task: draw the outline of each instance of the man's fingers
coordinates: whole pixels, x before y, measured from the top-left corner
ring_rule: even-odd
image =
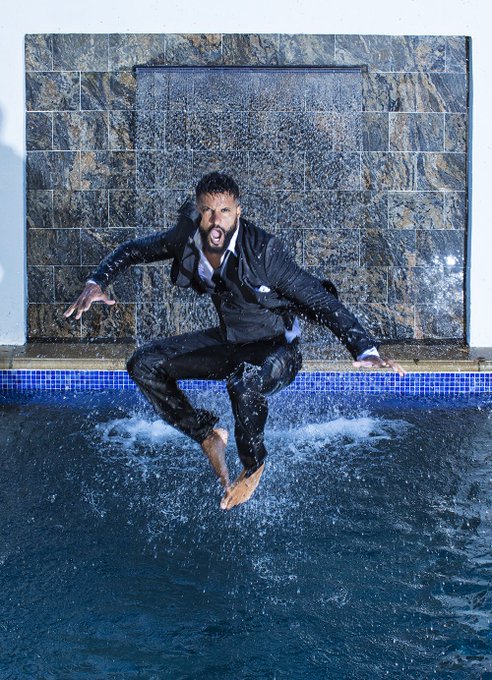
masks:
[[[402,377],[406,376],[406,371],[396,362],[391,360],[387,360],[382,358],[378,358],[374,357],[373,359],[367,359],[353,362],[353,366],[357,368],[361,367],[366,368],[391,368],[396,372]]]
[[[406,371],[396,362],[391,360],[387,360],[387,365],[389,365],[394,371],[400,373],[398,374],[402,377],[406,375]]]
[[[76,305],[75,304],[71,304],[64,313],[63,316],[66,318],[70,317],[73,313],[75,309]]]

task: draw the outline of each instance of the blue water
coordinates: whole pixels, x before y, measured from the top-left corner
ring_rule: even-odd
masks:
[[[492,521],[492,404],[484,398],[438,399],[336,398],[325,395],[280,395],[273,400],[267,438],[270,457],[260,488],[249,503],[226,514],[219,510],[220,490],[197,446],[160,422],[135,393],[69,394],[1,396],[0,424],[3,448],[0,458],[0,678],[217,679],[259,679],[492,678]],[[224,424],[232,423],[225,394],[200,394],[193,397],[225,413]],[[238,472],[233,443],[228,456],[234,472]]]

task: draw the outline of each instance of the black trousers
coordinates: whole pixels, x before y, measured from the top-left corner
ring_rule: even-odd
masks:
[[[210,411],[195,408],[177,385],[177,379],[203,379],[226,380],[235,422],[235,437],[240,460],[248,471],[253,472],[262,464],[266,454],[264,443],[264,429],[268,413],[267,396],[273,394],[293,381],[302,364],[298,340],[288,343],[283,338],[242,344],[227,342],[220,328],[214,328],[151,342],[138,349],[128,361],[127,368],[130,375],[163,419],[199,443],[208,437],[219,418]]]

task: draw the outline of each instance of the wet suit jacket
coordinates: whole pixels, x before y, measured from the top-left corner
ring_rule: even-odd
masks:
[[[328,327],[356,358],[366,350],[377,345],[376,341],[368,336],[357,320],[339,301],[327,285],[298,266],[281,241],[240,217],[235,253],[228,253],[219,269],[214,274],[215,289],[209,290],[198,274],[200,254],[194,239],[200,217],[193,204],[187,203],[180,208],[178,222],[173,229],[123,243],[105,258],[90,278],[104,288],[122,271],[130,265],[172,259],[171,280],[175,285],[185,288],[192,287],[199,295],[210,291],[225,336],[230,342],[244,343],[282,336],[292,327],[293,317],[297,314]]]

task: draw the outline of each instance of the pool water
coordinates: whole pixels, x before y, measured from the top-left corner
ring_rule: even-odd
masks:
[[[135,392],[2,395],[0,417],[2,440],[0,487],[0,678],[32,678],[259,679],[492,678],[492,496],[492,411],[490,398],[431,399],[413,398],[335,397],[325,394],[283,394],[273,398],[266,442],[270,454],[260,487],[250,502],[227,513],[219,511],[220,489],[198,447],[161,422]],[[230,411],[225,394],[195,393],[192,398],[225,413],[224,424],[231,426]],[[232,442],[228,458],[234,475],[239,471]]]

